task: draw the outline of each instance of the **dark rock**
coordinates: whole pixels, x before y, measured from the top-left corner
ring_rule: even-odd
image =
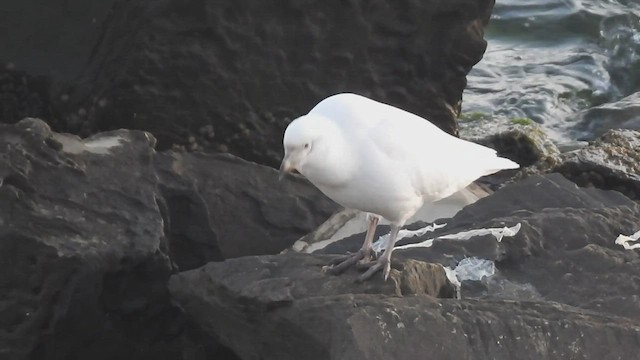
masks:
[[[110,17],[115,0],[98,1],[70,0],[63,3],[58,1],[44,2],[37,0],[26,0],[15,2],[4,2],[0,14],[0,24],[2,24],[2,36],[0,40],[0,117],[0,123],[14,123],[26,117],[35,117],[43,119],[54,129],[86,134],[99,132],[94,128],[84,124],[70,113],[86,113],[86,109],[76,104],[70,107],[68,90],[78,85],[78,79],[85,69],[103,33],[102,29]]]
[[[154,150],[155,139],[146,132],[121,130],[98,134],[86,139],[55,133],[41,120],[28,118],[13,125],[0,125],[0,305],[0,359],[236,359],[234,354],[210,339],[172,304],[166,286],[167,278],[179,267],[188,268],[228,256],[265,252],[277,252],[289,246],[302,234],[319,225],[335,206],[309,184],[298,179],[277,182],[278,171],[231,157],[173,153],[157,154]],[[235,235],[241,247],[230,243]]]
[[[77,358],[107,359],[136,357],[141,359],[162,358],[169,355],[179,359],[182,349],[172,339],[179,339],[185,321],[179,310],[171,306],[164,283],[172,270],[166,250],[162,221],[157,203],[156,182],[152,159],[152,138],[141,132],[117,131],[98,135],[85,141],[82,150],[70,148],[63,152],[60,141],[77,139],[52,134],[47,125],[39,120],[27,119],[14,126],[0,125],[0,177],[4,180],[0,190],[0,281],[2,285],[0,320],[4,334],[0,346],[3,358],[19,359],[32,358],[62,359]]]
[[[326,291],[336,294],[380,294],[404,296],[421,294],[437,297],[454,297],[453,287],[447,279],[443,267],[437,264],[428,264],[420,261],[410,260],[394,265],[389,281],[384,282],[381,278],[366,282],[357,282],[358,272],[348,272],[339,277],[325,273],[323,268],[334,256],[291,253],[285,255],[253,256],[227,260],[223,262],[212,262],[198,269],[180,273],[176,278],[195,277],[204,277],[221,296],[235,298],[245,306],[272,308],[283,306],[297,300],[318,295]]]
[[[592,209],[622,206],[633,206],[634,202],[622,194],[614,191],[603,191],[592,188],[581,188],[561,175],[556,173],[544,175],[534,175],[519,182],[510,184],[494,194],[479,200],[475,203],[461,210],[452,220],[461,226],[475,226],[480,223],[505,216],[505,214],[518,213],[519,211],[537,213],[549,208],[560,208]]]
[[[290,253],[277,256],[246,258],[215,264],[173,276],[170,281],[170,290],[178,302],[210,335],[233,349],[244,359],[348,358],[369,359],[397,358],[421,359],[426,356],[442,359],[636,358],[640,334],[640,253],[624,249],[613,242],[619,233],[634,233],[640,213],[640,205],[617,192],[580,188],[559,174],[532,177],[511,185],[465,208],[433,235],[409,240],[415,243],[436,236],[430,248],[399,249],[394,252],[393,267],[393,280],[386,283],[376,276],[371,283],[351,284],[359,272],[352,270],[334,278],[320,271],[331,255],[306,255]],[[398,279],[410,263],[425,264],[441,270],[437,263],[452,267],[465,257],[481,257],[495,262],[496,274],[477,281],[462,281],[462,299],[442,298],[442,291],[427,290],[428,296],[414,284],[409,291],[397,291]],[[475,229],[518,225],[522,225],[518,234],[498,242],[491,235],[471,237],[467,240],[444,240],[440,236]],[[433,275],[427,272],[415,283],[426,283]]]
[[[299,177],[290,176],[279,182],[277,171],[271,168],[251,163],[227,154],[212,155],[208,154],[168,152],[154,157],[163,197],[166,202],[169,215],[169,241],[172,257],[182,271],[204,265],[208,261],[248,255],[275,254],[291,246],[297,239],[310,232],[330,216],[339,207],[307,181]]]
[[[524,118],[509,119],[502,117],[494,117],[488,114],[478,113],[465,113],[460,118],[460,137],[467,140],[495,149],[500,156],[508,158],[516,162],[522,167],[529,166],[539,162],[553,162],[559,154],[559,150],[549,137],[542,126],[530,119]]]
[[[199,2],[175,0],[147,1],[85,1],[80,5],[74,0],[66,7],[80,10],[73,14],[61,14],[55,9],[51,26],[27,27],[7,33],[10,45],[25,43],[35,45],[34,50],[21,52],[10,46],[0,61],[12,62],[16,68],[34,74],[52,75],[54,86],[50,97],[64,125],[57,129],[82,135],[119,128],[149,129],[159,140],[159,148],[164,149],[178,143],[190,150],[229,151],[246,159],[273,166],[277,165],[281,155],[281,137],[288,121],[308,111],[321,99],[338,92],[357,92],[425,116],[450,133],[457,133],[456,116],[459,110],[467,72],[481,59],[487,45],[482,35],[495,0],[446,0],[396,2],[392,1],[337,1],[307,2],[291,1],[275,3],[243,0],[232,2]],[[40,24],[43,9],[28,1],[15,6],[22,15],[20,24]]]
[[[90,58],[96,44],[100,40],[103,24],[107,21],[116,0],[72,0],[43,2],[39,0],[25,0],[16,2],[4,2],[0,14],[0,23],[3,27],[3,35],[1,41],[0,66],[22,71],[35,76],[46,76],[53,85],[71,82],[79,76]],[[13,120],[21,120],[22,116]],[[1,122],[8,119],[0,119]]]
[[[201,315],[206,314],[207,318],[199,320],[203,327],[217,334],[223,343],[228,344],[244,359],[329,358],[326,346],[317,340],[343,334],[330,334],[330,329],[334,327],[345,327],[342,323],[316,319],[320,315],[317,311],[327,306],[333,317],[339,317],[341,311],[346,317],[340,321],[347,321],[350,315],[339,309],[331,310],[331,303],[340,306],[347,304],[357,309],[358,303],[348,299],[356,299],[362,294],[364,303],[383,295],[428,295],[450,297],[454,296],[454,289],[447,279],[442,266],[410,260],[396,265],[400,270],[393,269],[389,281],[385,282],[378,278],[372,281],[361,283],[356,282],[358,273],[350,272],[338,277],[326,274],[321,268],[333,257],[290,253],[286,255],[251,257],[228,260],[223,263],[210,263],[199,269],[183,272],[173,277],[169,286],[177,299],[190,313],[195,310]],[[293,308],[299,308],[291,316],[300,318],[301,322],[276,315],[282,311],[287,312]],[[338,342],[347,341],[346,337]]]
[[[51,86],[49,78],[45,76],[31,76],[24,72],[7,69],[0,69],[0,123],[14,123],[28,116],[44,118],[52,118],[52,113],[50,96],[51,90]]]
[[[634,295],[640,292],[640,271],[637,267],[640,262],[640,253],[626,250],[613,242],[619,234],[629,234],[636,231],[640,217],[640,205],[617,192],[578,187],[557,173],[544,176],[535,176],[507,186],[499,191],[463,209],[451,219],[442,220],[447,226],[423,237],[400,240],[399,245],[418,242],[435,237],[432,247],[396,250],[394,256],[438,263],[451,267],[465,257],[477,257],[495,261],[499,275],[494,278],[491,287],[507,282],[516,287],[530,286],[545,299],[595,311],[624,316],[640,320],[640,298]],[[477,228],[496,228],[518,224],[523,226],[515,238],[505,238],[500,244],[491,236],[480,236],[467,241],[461,240],[436,239],[441,236]],[[338,253],[342,250],[337,242],[330,248],[325,249],[324,253]],[[359,239],[347,239],[351,242],[342,246],[347,247],[362,240],[362,234]],[[502,298],[503,293],[488,296]]]
[[[218,329],[221,322],[227,325],[223,332],[236,346],[241,359],[425,359],[517,359],[566,358],[598,358],[605,359],[634,358],[640,337],[638,324],[629,320],[586,312],[560,304],[527,302],[436,299],[425,296],[417,296],[400,298],[358,294],[311,296],[271,310],[248,308],[239,311],[232,298],[223,300],[213,295],[212,286],[204,285],[206,290],[200,290],[201,283],[197,280],[206,279],[206,273],[198,277],[194,273],[180,281],[172,279],[171,288],[187,309],[202,316],[199,321],[210,329]]]
[[[619,191],[633,199],[640,200],[640,132],[631,130],[610,130],[587,147],[571,152],[563,154],[559,163],[551,170],[561,173],[581,186],[590,186],[605,189],[610,189]]]
[[[563,153],[552,161],[540,161],[532,166],[522,169],[513,179],[521,179],[535,174],[556,172],[563,175],[580,186],[587,187],[594,187],[607,190],[616,190],[635,200],[640,200],[640,132],[632,130],[610,130],[598,139],[579,149]]]

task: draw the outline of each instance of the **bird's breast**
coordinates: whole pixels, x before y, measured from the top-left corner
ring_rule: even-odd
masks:
[[[344,207],[354,209],[379,215],[392,222],[397,223],[402,223],[412,216],[423,204],[423,199],[421,195],[414,191],[413,187],[407,184],[399,178],[397,182],[380,181],[380,178],[370,177],[347,183],[337,187],[317,186],[323,193],[336,202]]]

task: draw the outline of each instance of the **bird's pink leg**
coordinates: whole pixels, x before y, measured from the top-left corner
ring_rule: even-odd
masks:
[[[373,238],[375,234],[375,231],[379,221],[379,217],[374,215],[370,215],[370,220],[368,229],[365,238],[365,240],[360,250],[353,254],[348,256],[339,258],[332,262],[331,266],[327,268],[327,271],[332,274],[340,274],[349,267],[360,261],[367,262],[371,261],[372,248]]]
[[[377,261],[374,261],[367,264],[363,264],[362,263],[363,267],[368,267],[368,270],[359,277],[357,281],[364,281],[368,280],[377,272],[383,269],[383,275],[385,282],[389,276],[391,265],[391,255],[401,226],[397,226],[392,224],[390,233],[389,237],[389,241],[385,250],[382,256],[377,259]]]

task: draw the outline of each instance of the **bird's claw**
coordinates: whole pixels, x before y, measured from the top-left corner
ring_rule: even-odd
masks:
[[[358,253],[353,253],[349,252],[345,255],[341,255],[334,258],[330,260],[328,266],[331,267],[335,265],[337,265],[349,259],[357,254]]]
[[[391,266],[390,261],[384,257],[380,257],[377,261],[372,261],[365,263],[358,264],[358,268],[368,268],[368,270],[361,275],[357,280],[359,282],[367,281],[376,273],[381,270],[383,270],[383,275],[385,282],[388,278],[390,273]]]
[[[363,262],[369,262],[371,258],[371,251],[361,249],[356,252],[350,255],[339,257],[330,261],[329,265],[322,269],[331,274],[335,275],[339,274],[343,272],[348,268],[354,265]]]

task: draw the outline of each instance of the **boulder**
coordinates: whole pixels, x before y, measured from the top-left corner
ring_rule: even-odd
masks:
[[[297,240],[314,229],[338,210],[338,206],[303,178],[298,176],[288,176],[279,182],[277,170],[249,162],[228,154],[187,153],[170,151],[155,155],[154,162],[158,174],[161,195],[167,207],[168,235],[171,257],[178,265],[181,270],[193,269],[213,260],[219,260],[248,255],[275,254],[289,247]]]
[[[0,295],[0,318],[2,333],[0,351],[3,358],[19,359],[36,358],[59,359],[79,358],[108,359],[134,357],[148,359],[171,355],[178,358],[182,352],[179,339],[186,323],[178,310],[170,304],[165,282],[172,271],[156,189],[156,178],[152,160],[154,139],[146,133],[134,131],[116,131],[100,134],[82,141],[74,137],[54,134],[43,121],[27,118],[14,126],[0,125],[0,179],[0,283],[3,290]]]
[[[259,253],[276,253],[291,245],[300,235],[319,225],[336,206],[305,181],[294,179],[278,182],[276,170],[228,156],[168,153],[160,155],[154,151],[155,138],[142,131],[120,130],[98,134],[86,139],[54,132],[40,119],[25,119],[14,125],[0,125],[0,305],[0,359],[236,359],[235,355],[207,337],[172,303],[165,285],[171,273],[227,257]]]
[[[552,171],[561,173],[581,186],[589,186],[620,191],[631,198],[640,201],[640,132],[632,130],[610,130],[584,148],[574,151],[562,155],[558,164],[553,167]]]
[[[640,340],[640,252],[625,249],[614,242],[619,233],[634,233],[640,213],[640,205],[618,192],[578,187],[559,174],[531,177],[513,184],[468,206],[446,221],[447,226],[418,238],[402,239],[399,245],[433,239],[430,246],[397,249],[394,254],[391,280],[385,283],[378,275],[370,283],[358,284],[353,282],[358,273],[354,268],[339,276],[325,274],[321,268],[338,253],[359,248],[363,234],[340,241],[323,249],[324,255],[288,253],[275,256],[234,259],[171,276],[169,288],[174,298],[212,339],[218,339],[243,359],[385,359],[389,358],[420,359],[427,357],[446,359],[635,358]],[[495,265],[494,272],[475,280],[462,279],[456,268],[466,258],[490,260]],[[480,232],[465,239],[443,239],[448,236],[474,230],[517,226],[518,232],[499,238]],[[442,281],[442,265],[461,280],[461,299],[456,299],[449,290],[453,282]],[[413,276],[417,280],[403,290],[404,279],[415,268],[424,269]]]
[[[12,6],[7,14],[21,13],[21,22],[16,23],[10,15],[5,19],[13,31],[7,32],[8,42],[0,62],[11,62],[15,69],[33,76],[46,75],[53,85],[47,99],[53,106],[48,122],[62,125],[56,129],[85,136],[103,130],[134,128],[153,132],[162,150],[178,143],[191,150],[227,151],[252,161],[276,167],[280,159],[282,132],[291,119],[307,112],[321,99],[338,92],[357,92],[422,115],[450,133],[457,133],[456,116],[459,110],[467,72],[481,59],[486,47],[483,34],[495,0],[370,1],[272,2],[242,0],[233,2],[164,0],[156,1],[70,1],[65,7],[75,12],[33,5],[29,0]],[[19,45],[27,41],[39,45],[21,52]],[[19,120],[13,117],[0,120],[6,122]],[[43,11],[49,11],[42,26]]]
[[[640,197],[640,132],[632,130],[620,130],[610,130],[597,139],[575,150],[565,152],[557,156],[553,157],[552,161],[542,159],[531,166],[524,168],[515,175],[512,180],[523,179],[533,174],[550,173],[557,172],[581,186],[586,187],[594,187],[609,190],[616,190],[637,201]]]
[[[506,157],[518,163],[523,167],[530,166],[536,163],[553,163],[560,152],[558,148],[551,140],[541,125],[528,118],[519,118],[511,119],[504,117],[496,117],[482,113],[465,113],[460,116],[460,137],[467,140],[495,149],[501,156]]]

